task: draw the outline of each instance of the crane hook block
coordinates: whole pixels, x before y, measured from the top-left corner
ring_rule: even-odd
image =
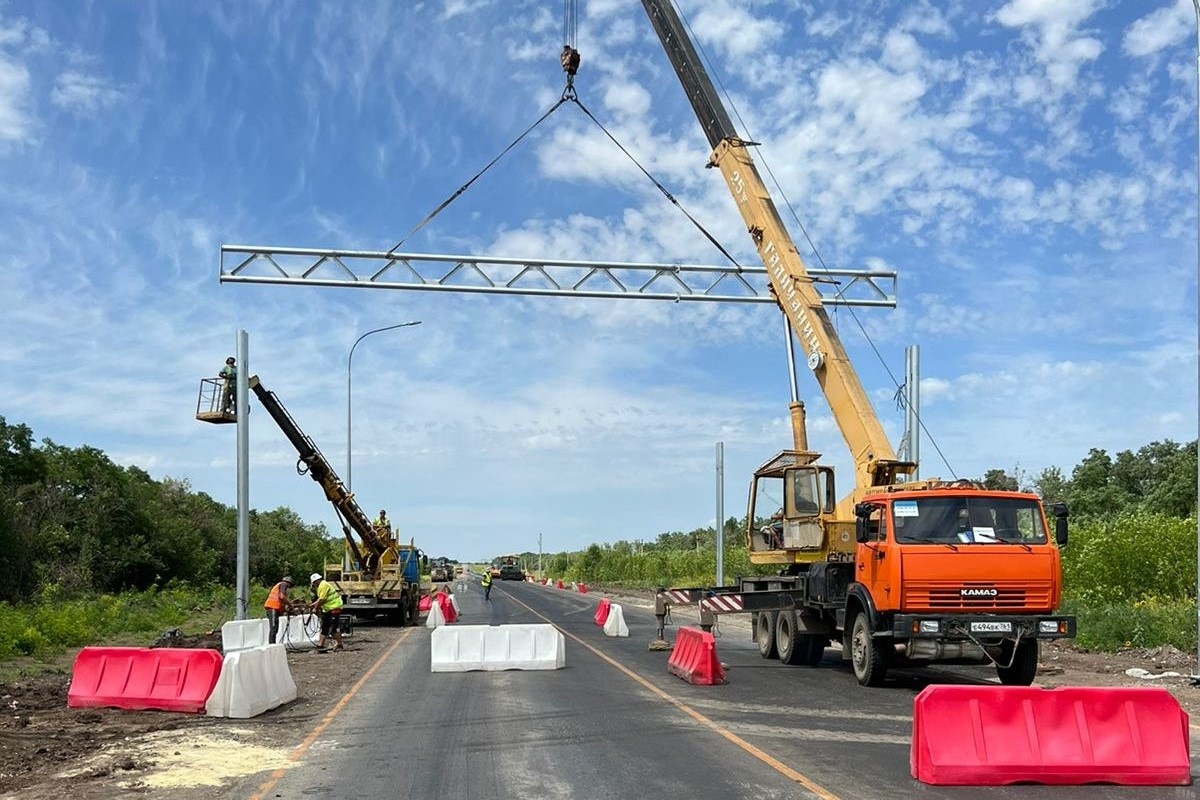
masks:
[[[569,76],[573,77],[577,72],[580,62],[580,53],[569,45],[565,45],[560,56],[560,61],[563,69]]]

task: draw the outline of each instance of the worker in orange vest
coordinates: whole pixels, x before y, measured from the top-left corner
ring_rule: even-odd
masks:
[[[285,614],[290,610],[291,604],[288,598],[288,592],[293,584],[292,576],[285,576],[273,586],[264,605],[269,625],[269,644],[276,644],[280,615]]]

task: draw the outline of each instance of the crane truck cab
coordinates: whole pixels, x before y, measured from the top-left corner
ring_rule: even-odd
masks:
[[[1055,526],[1052,540],[1039,496],[1028,492],[992,491],[961,481],[946,484],[929,480],[912,489],[892,487],[869,494],[855,506],[855,574],[841,611],[844,645],[860,683],[879,684],[891,664],[920,663],[993,663],[1003,684],[1028,685],[1035,679],[1041,640],[1075,636],[1075,618],[1054,613],[1061,600],[1060,549],[1068,541],[1066,506],[1054,505]]]

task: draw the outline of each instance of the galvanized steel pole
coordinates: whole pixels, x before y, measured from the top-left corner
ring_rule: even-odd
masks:
[[[237,520],[236,599],[235,620],[248,619],[249,585],[249,499],[248,476],[249,463],[248,394],[248,378],[250,370],[248,362],[248,333],[240,329],[237,338],[236,420],[237,437]]]
[[[717,442],[716,447],[716,579],[718,587],[725,585],[724,560],[724,475],[723,442]]]
[[[1200,0],[1193,0],[1196,18],[1197,42],[1197,129],[1197,226],[1197,369],[1197,381],[1198,397],[1197,416],[1198,446],[1200,446]],[[1197,591],[1196,599],[1197,611],[1197,663],[1192,675],[1193,683],[1200,682],[1200,491],[1198,491],[1197,516]],[[1198,458],[1197,477],[1200,490],[1200,458]]]

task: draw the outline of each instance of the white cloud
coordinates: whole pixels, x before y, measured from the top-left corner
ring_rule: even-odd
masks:
[[[27,68],[0,55],[0,140],[23,141],[31,135],[32,123],[28,110],[30,87],[30,78]]]
[[[82,114],[93,114],[115,106],[123,100],[124,93],[105,78],[84,74],[74,70],[59,74],[49,98],[55,105],[67,110]]]
[[[1103,50],[1103,42],[1092,36],[1083,35],[1077,28],[1101,7],[1099,0],[1011,0],[996,12],[995,18],[1001,25],[1024,29],[1034,46],[1035,57],[1044,69],[1044,82],[1041,87],[1058,95],[1076,88],[1075,84],[1080,68],[1085,64],[1096,60]],[[1039,90],[1031,84],[1022,90],[1024,99],[1031,102],[1037,99]],[[1025,81],[1033,80],[1032,76],[1026,75]]]
[[[1122,41],[1123,50],[1128,54],[1135,57],[1143,57],[1157,53],[1169,46],[1187,39],[1194,29],[1195,22],[1193,5],[1187,0],[1178,0],[1174,3],[1164,6],[1137,20],[1127,30]]]

